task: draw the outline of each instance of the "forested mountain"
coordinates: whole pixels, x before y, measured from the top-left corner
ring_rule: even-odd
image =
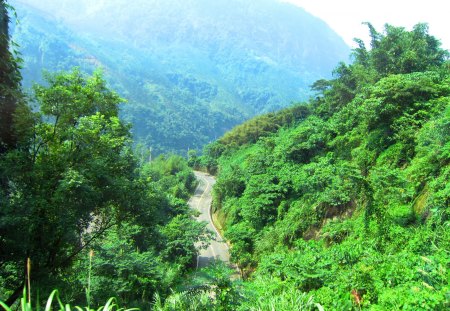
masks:
[[[14,11],[5,0],[0,0],[0,309],[38,311],[50,294],[46,309],[70,310],[72,303],[88,311],[114,297],[99,310],[193,310],[445,310],[450,309],[450,55],[428,31],[427,24],[418,24],[411,30],[387,25],[382,33],[367,23],[371,39],[369,48],[359,39],[348,64],[340,62],[330,74],[322,72],[335,63],[346,46],[324,24],[296,7],[270,0],[105,1],[79,0],[15,2],[21,23],[8,23]],[[213,217],[230,244],[232,261],[239,266],[242,280],[232,281],[230,269],[217,262],[204,270],[195,266],[199,248],[206,247],[212,236],[205,224],[195,220],[196,212],[186,204],[197,183],[190,166],[215,174]],[[187,160],[178,155],[154,157],[151,152],[176,151],[200,146],[251,115],[268,112],[243,122],[206,147],[200,157],[191,149]],[[23,93],[21,74],[27,77],[23,84],[28,87],[33,78],[40,82]],[[43,66],[51,70],[70,70],[39,76]],[[291,100],[304,98],[313,95],[302,104],[289,105]]]
[[[109,84],[129,101],[120,111],[123,118],[132,123],[135,139],[152,148],[154,152],[171,151],[180,152],[187,149],[198,148],[222,135],[225,131],[254,115],[279,109],[294,101],[305,100],[309,95],[309,85],[319,78],[328,78],[332,68],[349,54],[347,46],[325,23],[297,7],[273,0],[250,1],[236,0],[208,1],[204,0],[136,1],[76,1],[72,0],[52,1],[17,0],[12,2],[16,7],[20,22],[15,28],[14,39],[21,47],[24,63],[23,75],[27,86],[34,80],[41,81],[41,69],[58,70],[79,66],[90,73],[96,67],[102,67]]]
[[[263,309],[289,310],[312,301],[322,304],[325,310],[447,310],[450,306],[450,255],[450,84],[449,52],[441,49],[439,41],[429,35],[427,25],[417,24],[412,31],[387,25],[383,33],[379,33],[369,24],[372,40],[369,50],[361,41],[353,53],[353,64],[341,64],[335,69],[333,80],[318,80],[313,86],[316,96],[305,106],[298,106],[251,120],[237,127],[214,143],[206,147],[202,162],[210,171],[217,172],[218,178],[215,188],[215,212],[232,246],[230,254],[248,276],[247,297],[254,297],[246,306],[259,306]]]

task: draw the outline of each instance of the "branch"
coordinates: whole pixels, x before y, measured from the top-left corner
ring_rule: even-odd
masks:
[[[70,255],[66,258],[58,265],[52,267],[49,272],[54,273],[57,269],[65,266],[70,263],[73,259],[75,257],[82,251],[87,247],[96,239],[100,236],[107,230],[116,224],[115,222],[111,221],[106,226],[102,228],[98,231],[85,243]],[[24,287],[26,282],[22,282],[14,291],[8,298],[5,303],[9,306],[13,305],[17,300],[23,292]]]
[[[63,260],[59,266],[55,267],[51,270],[53,272],[57,268],[62,267],[66,265],[75,257],[82,251],[87,247],[96,239],[100,236],[107,230],[109,229],[117,223],[114,222],[110,222],[110,223],[105,226],[105,227],[98,231],[85,243],[81,246],[64,260]]]

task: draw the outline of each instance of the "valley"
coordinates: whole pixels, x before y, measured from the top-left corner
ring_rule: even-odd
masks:
[[[126,1],[53,1],[15,0],[10,2],[15,6],[20,23],[12,27],[12,39],[19,45],[23,60],[23,83],[27,89],[35,82],[42,82],[42,70],[58,71],[77,66],[90,74],[97,68],[102,68],[108,84],[128,101],[121,106],[121,117],[133,125],[132,133],[136,142],[151,148],[154,154],[169,153],[185,154],[190,149],[201,150],[204,145],[218,138],[234,126],[256,115],[280,109],[292,103],[307,100],[310,95],[309,86],[317,79],[330,77],[330,72],[338,62],[347,60],[349,48],[325,23],[294,6],[272,0],[261,0],[257,3],[241,0],[221,0],[212,2],[200,0],[178,1],[133,1],[132,6]]]
[[[448,310],[450,305],[450,53],[431,32],[429,24],[417,22],[411,29],[386,23],[381,30],[364,22],[370,40],[355,39],[351,50],[327,24],[298,6],[277,0],[147,0],[59,0],[0,0],[0,309],[7,311],[59,310],[112,311],[199,311]],[[356,18],[350,9],[358,9],[342,3],[345,13],[338,18]],[[335,2],[328,2],[329,7],[341,11]]]

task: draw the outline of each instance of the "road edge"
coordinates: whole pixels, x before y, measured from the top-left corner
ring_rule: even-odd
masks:
[[[212,204],[213,200],[211,200],[211,204],[209,206],[208,211],[210,222],[216,233],[225,244],[229,253],[230,253],[231,245],[230,245],[228,240],[224,238],[224,237],[217,228],[213,218],[212,215],[213,214],[212,209]],[[241,269],[238,264],[234,263],[233,264],[230,259],[229,266],[232,268],[237,271],[240,279],[242,280],[242,277],[243,273]],[[201,179],[206,183],[207,187],[205,189],[205,193],[209,186],[211,189],[211,198],[212,196],[212,192],[213,186],[207,180],[204,176],[201,176]],[[214,178],[216,177],[214,176],[209,174],[209,173],[198,171],[195,172],[207,175],[206,174]],[[198,266],[198,258],[197,260],[197,268]]]

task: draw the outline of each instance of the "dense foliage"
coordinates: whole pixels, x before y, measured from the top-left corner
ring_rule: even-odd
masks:
[[[21,95],[19,90],[20,78],[19,68],[17,54],[10,39],[9,29],[8,25],[10,21],[8,14],[8,4],[3,0],[0,3],[0,154],[9,149],[14,147],[17,141],[17,136],[14,132],[14,114],[16,110],[22,106]]]
[[[62,0],[58,1],[22,0],[16,7],[21,23],[12,31],[14,39],[20,44],[24,60],[24,85],[30,85],[32,81],[41,81],[41,70],[67,70],[76,65],[88,72],[99,66],[104,69],[105,78],[118,93],[129,100],[128,104],[121,107],[121,115],[132,124],[134,138],[152,149],[153,153],[170,152],[184,154],[190,149],[200,149],[236,125],[255,115],[279,109],[296,100],[307,99],[309,92],[308,85],[318,78],[328,77],[331,69],[348,55],[348,47],[326,24],[297,7],[274,0],[260,0],[256,2],[241,0],[200,1],[196,0],[138,0],[132,1]]]
[[[35,85],[28,98],[21,92],[18,59],[11,50],[8,27],[8,5],[0,0],[1,131],[0,142],[0,302],[3,309],[21,302],[22,310],[31,310],[49,296],[48,310],[54,298],[62,310],[71,309],[61,301],[90,306],[107,302],[101,309],[110,310],[122,306],[158,310],[443,310],[450,307],[450,181],[450,74],[449,53],[441,49],[439,41],[429,35],[427,25],[419,24],[411,31],[387,25],[382,34],[368,24],[372,40],[370,50],[358,39],[352,64],[339,64],[332,80],[319,80],[311,86],[316,95],[308,103],[258,117],[239,126],[205,148],[203,157],[190,150],[187,161],[179,156],[154,156],[151,150],[140,144],[133,150],[131,127],[119,119],[119,106],[124,100],[108,87],[100,71],[85,76],[79,69],[46,75],[44,83]],[[204,247],[210,237],[203,224],[195,221],[186,203],[197,183],[188,164],[219,174],[214,192],[214,210],[232,247],[232,260],[238,264],[246,281],[234,281],[235,273],[220,263],[194,273],[191,268],[199,247]],[[42,59],[54,50],[49,46],[43,46]],[[174,75],[175,81],[186,83],[183,77]]]
[[[258,129],[257,118],[247,126],[241,126],[206,148],[202,162],[212,170],[218,170],[218,179],[215,188],[215,210],[232,245],[232,258],[244,271],[249,279],[247,286],[251,289],[278,287],[280,298],[293,289],[306,293],[326,309],[337,310],[365,309],[376,310],[444,310],[450,306],[450,243],[450,70],[447,51],[441,50],[439,41],[429,35],[427,25],[417,24],[412,31],[387,25],[383,33],[379,33],[369,24],[372,39],[370,50],[360,41],[353,53],[353,64],[339,64],[332,80],[318,80],[312,87],[316,94],[304,108],[308,112],[301,115],[294,124],[287,122],[279,129],[274,125],[271,134],[253,138]],[[265,132],[266,124],[258,128]]]
[[[17,126],[30,125],[23,136],[19,147],[4,153],[0,159],[0,169],[5,182],[2,186],[1,214],[0,273],[2,298],[11,303],[21,294],[25,278],[25,260],[31,258],[33,270],[30,283],[42,294],[57,286],[63,295],[73,301],[84,301],[86,280],[90,279],[90,290],[97,303],[110,297],[110,291],[115,292],[123,304],[148,302],[157,290],[163,295],[191,265],[196,255],[195,243],[206,240],[205,227],[191,218],[186,201],[195,186],[195,179],[185,160],[177,155],[139,164],[131,149],[129,128],[117,118],[119,97],[108,89],[99,73],[87,78],[76,70],[48,76],[47,86],[35,86],[35,99],[41,111],[26,115],[17,115]],[[94,255],[90,260],[88,255],[92,250]],[[93,269],[87,268],[89,260]]]
[[[2,128],[0,163],[0,300],[11,306],[25,290],[33,296],[33,304],[39,306],[41,298],[47,297],[54,288],[58,288],[62,300],[82,305],[101,304],[114,294],[121,305],[145,306],[149,308],[155,292],[164,297],[194,263],[198,247],[202,247],[209,238],[205,225],[194,220],[186,202],[196,185],[195,177],[184,159],[178,156],[162,156],[149,162],[150,152],[141,147],[138,153],[132,150],[130,127],[118,118],[119,104],[124,100],[108,88],[100,71],[88,76],[77,70],[45,75],[45,84],[33,86],[33,95],[26,100],[19,87],[20,78],[17,62],[8,49],[7,25],[2,30],[2,79],[0,83],[2,116],[8,116],[8,129]],[[2,20],[7,19],[7,6],[3,0],[0,4]],[[12,102],[12,108],[2,109]],[[111,300],[104,308],[112,307]]]

